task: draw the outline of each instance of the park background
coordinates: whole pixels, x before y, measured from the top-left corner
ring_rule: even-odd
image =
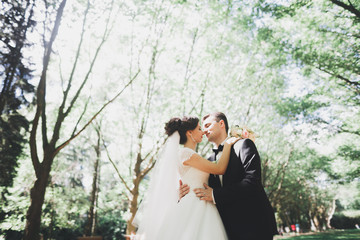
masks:
[[[301,1],[251,0],[238,1],[232,0],[203,1],[189,0],[103,0],[51,0],[47,1],[25,0],[14,1],[4,0],[1,5],[0,64],[1,89],[0,98],[0,183],[0,239],[39,239],[40,233],[43,239],[75,239],[80,236],[100,235],[105,239],[123,239],[135,229],[130,223],[145,192],[151,171],[165,141],[164,123],[174,116],[191,115],[200,117],[209,112],[221,111],[227,114],[230,125],[245,125],[260,135],[255,141],[262,160],[262,181],[276,214],[279,229],[286,230],[296,223],[300,232],[317,232],[332,229],[354,229],[360,221],[360,2],[356,0],[305,0]],[[197,151],[205,157],[210,154],[212,146],[204,139]]]

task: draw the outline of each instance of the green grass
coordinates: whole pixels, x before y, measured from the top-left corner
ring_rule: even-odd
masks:
[[[282,236],[284,237],[277,236],[273,239],[277,239],[296,240],[360,240],[360,230],[356,229],[352,230],[330,230],[325,232],[317,233],[306,234],[295,236]]]

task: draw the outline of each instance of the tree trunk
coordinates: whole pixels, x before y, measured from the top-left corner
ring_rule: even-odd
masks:
[[[97,129],[98,139],[97,143],[94,147],[96,154],[96,160],[94,165],[93,178],[92,189],[91,196],[90,200],[91,200],[89,212],[88,221],[85,231],[85,235],[88,236],[94,236],[96,224],[96,210],[98,191],[98,178],[100,166],[100,159],[101,155],[100,144],[101,139],[99,131]]]
[[[336,201],[337,200],[333,199],[332,204],[332,206],[330,207],[328,215],[326,221],[326,225],[328,229],[331,229],[332,227],[330,223],[331,220],[335,212],[336,208]]]
[[[132,223],[135,217],[136,213],[138,209],[138,205],[139,189],[140,183],[142,179],[142,177],[140,180],[140,177],[136,177],[136,179],[134,179],[134,186],[132,190],[132,198],[130,202],[130,210],[131,216],[129,220],[127,221],[127,225],[126,234],[129,235],[130,235],[136,232],[136,228]]]
[[[39,236],[41,222],[42,206],[44,202],[45,193],[49,178],[49,174],[51,169],[51,163],[53,159],[49,158],[50,159],[44,159],[40,172],[41,172],[34,185],[30,192],[30,197],[31,201],[30,206],[27,212],[26,219],[26,224],[25,229],[24,240],[40,240],[40,234]]]

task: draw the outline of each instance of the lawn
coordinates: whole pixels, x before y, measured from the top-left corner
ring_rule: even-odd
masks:
[[[360,240],[360,231],[359,229],[355,229],[353,230],[330,230],[325,232],[317,233],[313,233],[303,234],[295,236],[291,235],[287,236],[277,236],[273,239],[278,240],[282,239],[291,240]]]

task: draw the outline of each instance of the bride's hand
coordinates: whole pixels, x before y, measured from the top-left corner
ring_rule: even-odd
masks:
[[[179,181],[180,186],[179,189],[179,197],[178,202],[186,195],[189,193],[190,188],[187,184],[183,184],[183,183],[180,179]]]
[[[237,142],[237,141],[241,139],[242,138],[232,137],[226,140],[226,144],[227,144],[231,146]]]

